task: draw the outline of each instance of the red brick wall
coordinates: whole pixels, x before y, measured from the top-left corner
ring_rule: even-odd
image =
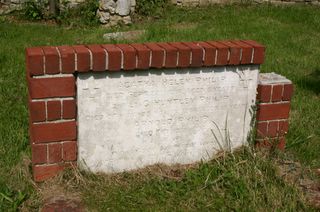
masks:
[[[290,82],[276,83],[271,81],[270,83],[262,83],[258,85],[257,106],[258,106],[257,115],[257,145],[261,146],[265,146],[276,145],[279,149],[284,149],[285,145],[285,137],[284,137],[288,130],[289,126],[289,121],[288,123],[290,108],[290,103],[293,92],[293,84]]]
[[[32,148],[32,155],[33,173],[35,181],[43,181],[55,175],[60,171],[74,163],[77,159],[77,132],[76,81],[75,76],[77,72],[121,71],[119,70],[129,71],[137,69],[201,67],[249,64],[261,64],[264,60],[265,48],[256,42],[248,41],[220,41],[198,42],[149,43],[139,44],[121,44],[62,46],[35,47],[26,49],[26,64],[29,93],[29,107],[30,119],[29,123],[30,141]],[[259,120],[259,125],[264,123],[263,118],[267,115],[267,124],[272,125],[269,120],[286,120],[288,107],[283,105],[283,116],[273,115],[266,106],[261,105]],[[262,111],[268,111],[266,115]]]

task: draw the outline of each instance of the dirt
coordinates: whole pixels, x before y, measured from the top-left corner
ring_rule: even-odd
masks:
[[[85,211],[85,210],[80,202],[78,201],[71,200],[64,196],[58,196],[45,201],[44,205],[41,210],[43,212],[53,211],[72,212],[80,212]]]
[[[319,176],[320,176],[320,169],[312,170],[304,168],[299,162],[292,161],[286,160],[279,160],[277,163],[278,173],[287,183],[295,185],[303,192],[306,198],[310,205],[316,208],[320,209],[320,184],[316,179],[312,179],[311,177],[313,173],[314,173]]]
[[[47,211],[63,211],[78,212],[85,211],[84,206],[81,202],[81,198],[79,193],[68,191],[64,185],[62,181],[62,175],[60,175],[48,181],[38,184],[38,191],[43,201],[43,204],[40,211],[46,212]]]

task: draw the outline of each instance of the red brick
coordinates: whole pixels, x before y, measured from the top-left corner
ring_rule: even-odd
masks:
[[[93,71],[105,71],[106,69],[106,54],[104,49],[99,45],[87,45],[87,46],[90,50],[92,54],[92,67]]]
[[[231,41],[234,43],[238,45],[239,47],[240,45],[241,51],[241,59],[240,63],[243,64],[251,64],[252,58],[253,47],[252,47],[249,45],[241,41]]]
[[[75,72],[75,53],[72,47],[68,46],[59,46],[58,49],[60,53],[61,67],[61,73],[65,73],[66,74],[70,73],[70,74]]]
[[[170,45],[177,49],[179,57],[178,58],[178,67],[189,67],[190,65],[190,63],[191,49],[188,47],[179,42],[172,42],[168,44]]]
[[[108,55],[108,70],[113,71],[117,71],[121,70],[122,53],[120,49],[116,46],[112,44],[101,45],[107,51]]]
[[[148,47],[151,51],[151,56],[152,54],[151,61],[151,67],[154,68],[161,68],[163,67],[164,59],[164,49],[159,46],[155,43],[144,43],[144,45]]]
[[[37,124],[33,124],[32,127],[32,134],[33,142],[36,143],[41,143],[59,141],[71,140],[75,140],[76,138],[76,122],[74,121],[68,121],[70,122],[49,123]]]
[[[64,142],[63,145],[63,160],[66,161],[75,161],[77,158],[77,142],[75,141],[67,141],[69,142]]]
[[[35,47],[31,48],[27,48],[26,51],[26,66],[27,72],[29,76],[39,75],[43,75],[44,73],[44,54],[42,49],[38,47]]]
[[[28,129],[29,139],[29,143],[31,146],[33,142],[31,142],[35,139],[33,139],[32,128],[32,122],[30,118],[28,121]]]
[[[270,102],[271,98],[271,94],[272,86],[270,85],[263,85],[259,84],[258,87],[257,92],[258,92],[257,96],[257,100],[259,100],[259,101],[264,103],[266,102]]]
[[[259,138],[263,138],[267,135],[268,129],[267,131],[268,123],[266,122],[258,122],[257,125],[257,137]]]
[[[52,144],[48,144],[48,162],[51,163],[57,163],[62,161],[62,144],[60,143],[54,143]]]
[[[166,53],[165,54],[165,67],[168,68],[173,68],[177,67],[177,49],[167,43],[157,43],[158,45],[164,49]]]
[[[284,88],[282,100],[287,101],[291,100],[293,94],[294,88],[293,89],[293,84],[284,84]]]
[[[46,117],[46,112],[45,103],[44,101],[40,101],[38,102],[29,102],[29,104],[30,118],[32,122],[38,122],[45,121]]]
[[[48,74],[56,74],[60,73],[59,55],[57,50],[56,47],[46,46],[48,47],[42,47],[45,57],[45,73]]]
[[[40,164],[47,163],[47,145],[45,144],[32,144],[32,163],[35,164]]]
[[[268,125],[268,130],[267,137],[276,137],[278,133],[278,121],[270,121]]]
[[[262,64],[264,62],[265,52],[265,48],[264,46],[260,44],[255,41],[251,40],[244,40],[242,41],[249,45],[253,47],[254,49],[253,64]]]
[[[280,100],[282,100],[283,86],[284,85],[273,85],[272,88],[273,86],[272,97],[272,102],[282,101]]]
[[[280,119],[287,119],[289,116],[290,107],[290,103],[286,102],[287,103],[269,104],[261,104],[257,106],[259,106],[257,116],[257,120],[262,121]]]
[[[202,66],[203,54],[203,49],[199,46],[194,43],[188,42],[181,42],[185,45],[188,46],[191,50],[192,55],[191,62],[190,66],[193,67],[200,67]]]
[[[286,142],[285,137],[280,137],[280,139],[279,137],[277,141],[278,145],[277,148],[281,150],[285,150],[285,146]]]
[[[62,105],[63,103],[63,116],[62,114],[63,119],[72,119],[76,118],[76,104],[75,100],[63,100]]]
[[[285,148],[285,139],[284,137],[280,137],[278,138],[272,138],[258,139],[256,142],[256,147],[261,148],[268,148],[275,147],[280,150],[284,150]]]
[[[64,169],[64,166],[61,164],[52,164],[54,165],[49,165],[33,166],[33,172],[34,180],[37,182],[43,181],[53,177],[57,175],[58,173]]]
[[[80,72],[86,72],[90,70],[90,53],[88,49],[85,46],[81,45],[75,45],[77,46],[72,46],[77,56],[77,71]]]
[[[282,120],[284,121],[279,121],[279,135],[282,136],[286,134],[288,132],[289,128],[289,124],[288,120]]]
[[[228,46],[227,46],[215,41],[208,41],[210,42],[206,42],[213,46],[217,49],[217,59],[215,64],[218,65],[227,65],[228,63],[228,55],[229,53]]]
[[[204,60],[203,62],[204,66],[211,66],[215,65],[216,53],[216,47],[213,46],[205,42],[196,42],[195,44],[204,49]]]
[[[116,46],[120,48],[122,50],[123,54],[123,69],[126,70],[134,70],[136,67],[136,53],[135,49],[131,46],[127,44],[117,44]]]
[[[59,77],[55,78],[34,78],[29,80],[29,89],[30,97],[33,99],[37,99],[55,97],[71,97],[75,96],[75,81],[74,77]]]
[[[45,201],[44,200],[44,204],[41,210],[38,211],[40,212],[82,212],[86,211],[83,206],[80,202],[75,200],[71,200],[66,198],[63,199],[54,197],[55,198],[51,198]]]
[[[49,121],[61,119],[61,102],[59,101],[48,101],[47,104],[47,118]]]
[[[132,47],[135,48],[137,56],[137,69],[148,69],[150,64],[150,58],[151,50],[144,45],[142,44],[131,44]]]
[[[41,212],[54,212],[59,210],[62,211],[64,210],[60,207],[58,207],[60,206],[55,204],[52,204],[48,205],[43,206],[42,210],[41,208]]]
[[[67,162],[65,160],[64,167],[67,168],[72,168],[77,167],[77,161],[73,161]]]
[[[241,50],[240,46],[239,46],[235,44],[230,41],[222,41],[218,42],[221,43],[229,48],[229,59],[228,64],[231,65],[236,65],[240,64],[240,56]]]

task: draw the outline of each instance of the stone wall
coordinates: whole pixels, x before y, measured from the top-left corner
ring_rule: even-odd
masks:
[[[225,4],[241,2],[246,3],[264,3],[281,4],[285,5],[298,3],[307,4],[320,5],[320,0],[171,0],[172,3],[179,6],[201,6],[213,4]]]
[[[0,15],[3,14],[7,14],[11,12],[16,10],[20,10],[22,8],[22,4],[23,4],[25,0],[0,0]]]
[[[136,0],[99,0],[99,8],[97,12],[97,16],[101,24],[108,26],[112,26],[116,25],[120,23],[126,24],[131,24],[131,19],[130,15],[135,11]],[[0,14],[7,14],[13,11],[20,10],[22,9],[23,5],[27,0],[0,0]],[[70,8],[75,7],[80,3],[85,2],[85,0],[68,0],[66,6]]]
[[[0,0],[0,15],[3,14],[7,14],[14,11],[23,9],[22,8],[24,3],[28,1],[29,0]],[[68,0],[68,2],[67,6],[69,7],[73,7],[77,6],[80,3],[84,2],[86,0]],[[47,0],[43,0],[41,1],[47,2]]]
[[[131,23],[131,19],[130,14],[134,13],[136,2],[135,0],[100,0],[99,7],[97,14],[98,17],[100,22],[101,23],[106,26],[112,26],[116,25],[121,22],[125,24],[129,24]]]

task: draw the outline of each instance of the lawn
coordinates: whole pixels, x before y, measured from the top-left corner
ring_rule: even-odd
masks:
[[[27,91],[25,73],[24,48],[31,46],[103,43],[102,35],[109,31],[139,29],[145,29],[147,34],[134,42],[159,41],[186,41],[236,39],[252,39],[264,44],[267,48],[265,63],[261,67],[262,72],[276,72],[292,80],[295,85],[295,94],[293,98],[289,132],[287,136],[287,149],[281,157],[300,161],[307,171],[320,168],[320,17],[319,7],[305,6],[295,6],[285,7],[266,5],[234,5],[232,6],[216,6],[190,9],[168,8],[161,18],[153,19],[143,18],[132,26],[106,30],[98,27],[71,28],[39,23],[27,23],[19,22],[0,16],[0,178],[0,211],[13,211],[19,208],[26,211],[37,211],[41,201],[43,191],[47,185],[35,184],[30,179],[30,160],[31,156],[28,135]],[[122,210],[129,208],[133,210],[209,210],[237,210],[244,211],[259,210],[264,211],[275,210],[279,211],[314,210],[306,202],[303,195],[296,186],[285,182],[278,174],[274,161],[279,155],[264,155],[254,152],[249,148],[213,161],[196,165],[188,170],[181,168],[157,168],[114,176],[96,176],[85,173],[69,172],[60,177],[58,182],[65,185],[64,189],[78,194],[89,211]]]

